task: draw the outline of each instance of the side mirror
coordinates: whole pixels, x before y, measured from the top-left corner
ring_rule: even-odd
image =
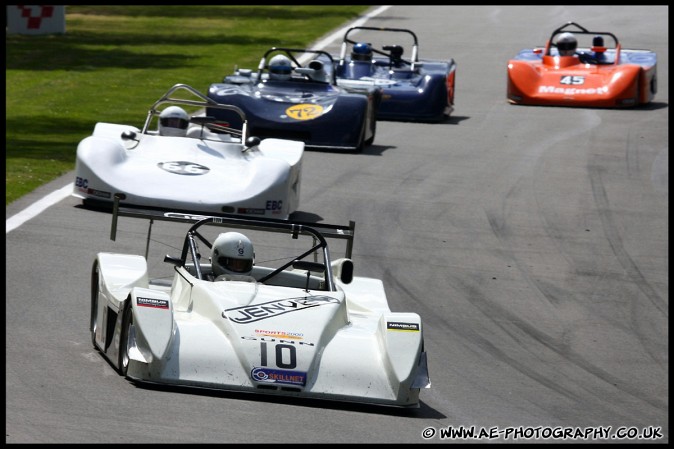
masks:
[[[124,140],[132,140],[136,141],[137,135],[138,134],[134,131],[132,131],[126,130],[128,131],[124,131],[121,135],[121,138]]]
[[[260,144],[261,140],[259,137],[251,136],[246,139],[245,144],[245,148],[246,150],[252,147],[256,146]]]
[[[164,262],[169,263],[176,266],[180,266],[182,264],[182,260],[180,258],[171,256],[170,255],[166,255],[164,258]]]
[[[351,259],[345,258],[339,258],[341,259],[334,260],[331,264],[332,272],[334,277],[340,281],[345,284],[349,284],[353,281],[354,265]]]

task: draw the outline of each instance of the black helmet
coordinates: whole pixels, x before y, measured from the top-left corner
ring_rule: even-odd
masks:
[[[560,35],[557,40],[556,45],[559,52],[560,56],[569,56],[574,54],[576,50],[577,46],[577,41],[575,37],[572,33],[566,32]]]

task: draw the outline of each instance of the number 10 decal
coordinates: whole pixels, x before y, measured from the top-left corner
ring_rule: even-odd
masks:
[[[295,346],[286,344],[277,344],[275,347],[275,362],[277,367],[287,369],[293,369],[297,367],[296,354],[296,350]],[[268,359],[267,342],[260,342],[261,358],[261,365],[266,367],[268,364]],[[287,362],[283,360],[287,360]]]

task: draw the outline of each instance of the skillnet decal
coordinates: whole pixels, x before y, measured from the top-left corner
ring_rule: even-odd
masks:
[[[299,371],[291,371],[274,369],[259,367],[254,367],[251,372],[251,378],[259,382],[274,383],[279,383],[304,386],[306,383],[307,373]]]

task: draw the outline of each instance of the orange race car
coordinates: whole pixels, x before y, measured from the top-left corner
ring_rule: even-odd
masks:
[[[613,33],[589,31],[576,23],[569,22],[563,26],[554,30],[545,46],[520,51],[508,64],[507,100],[513,104],[586,107],[625,108],[648,103],[652,101],[657,90],[656,69],[656,53],[650,50],[623,49]]]

